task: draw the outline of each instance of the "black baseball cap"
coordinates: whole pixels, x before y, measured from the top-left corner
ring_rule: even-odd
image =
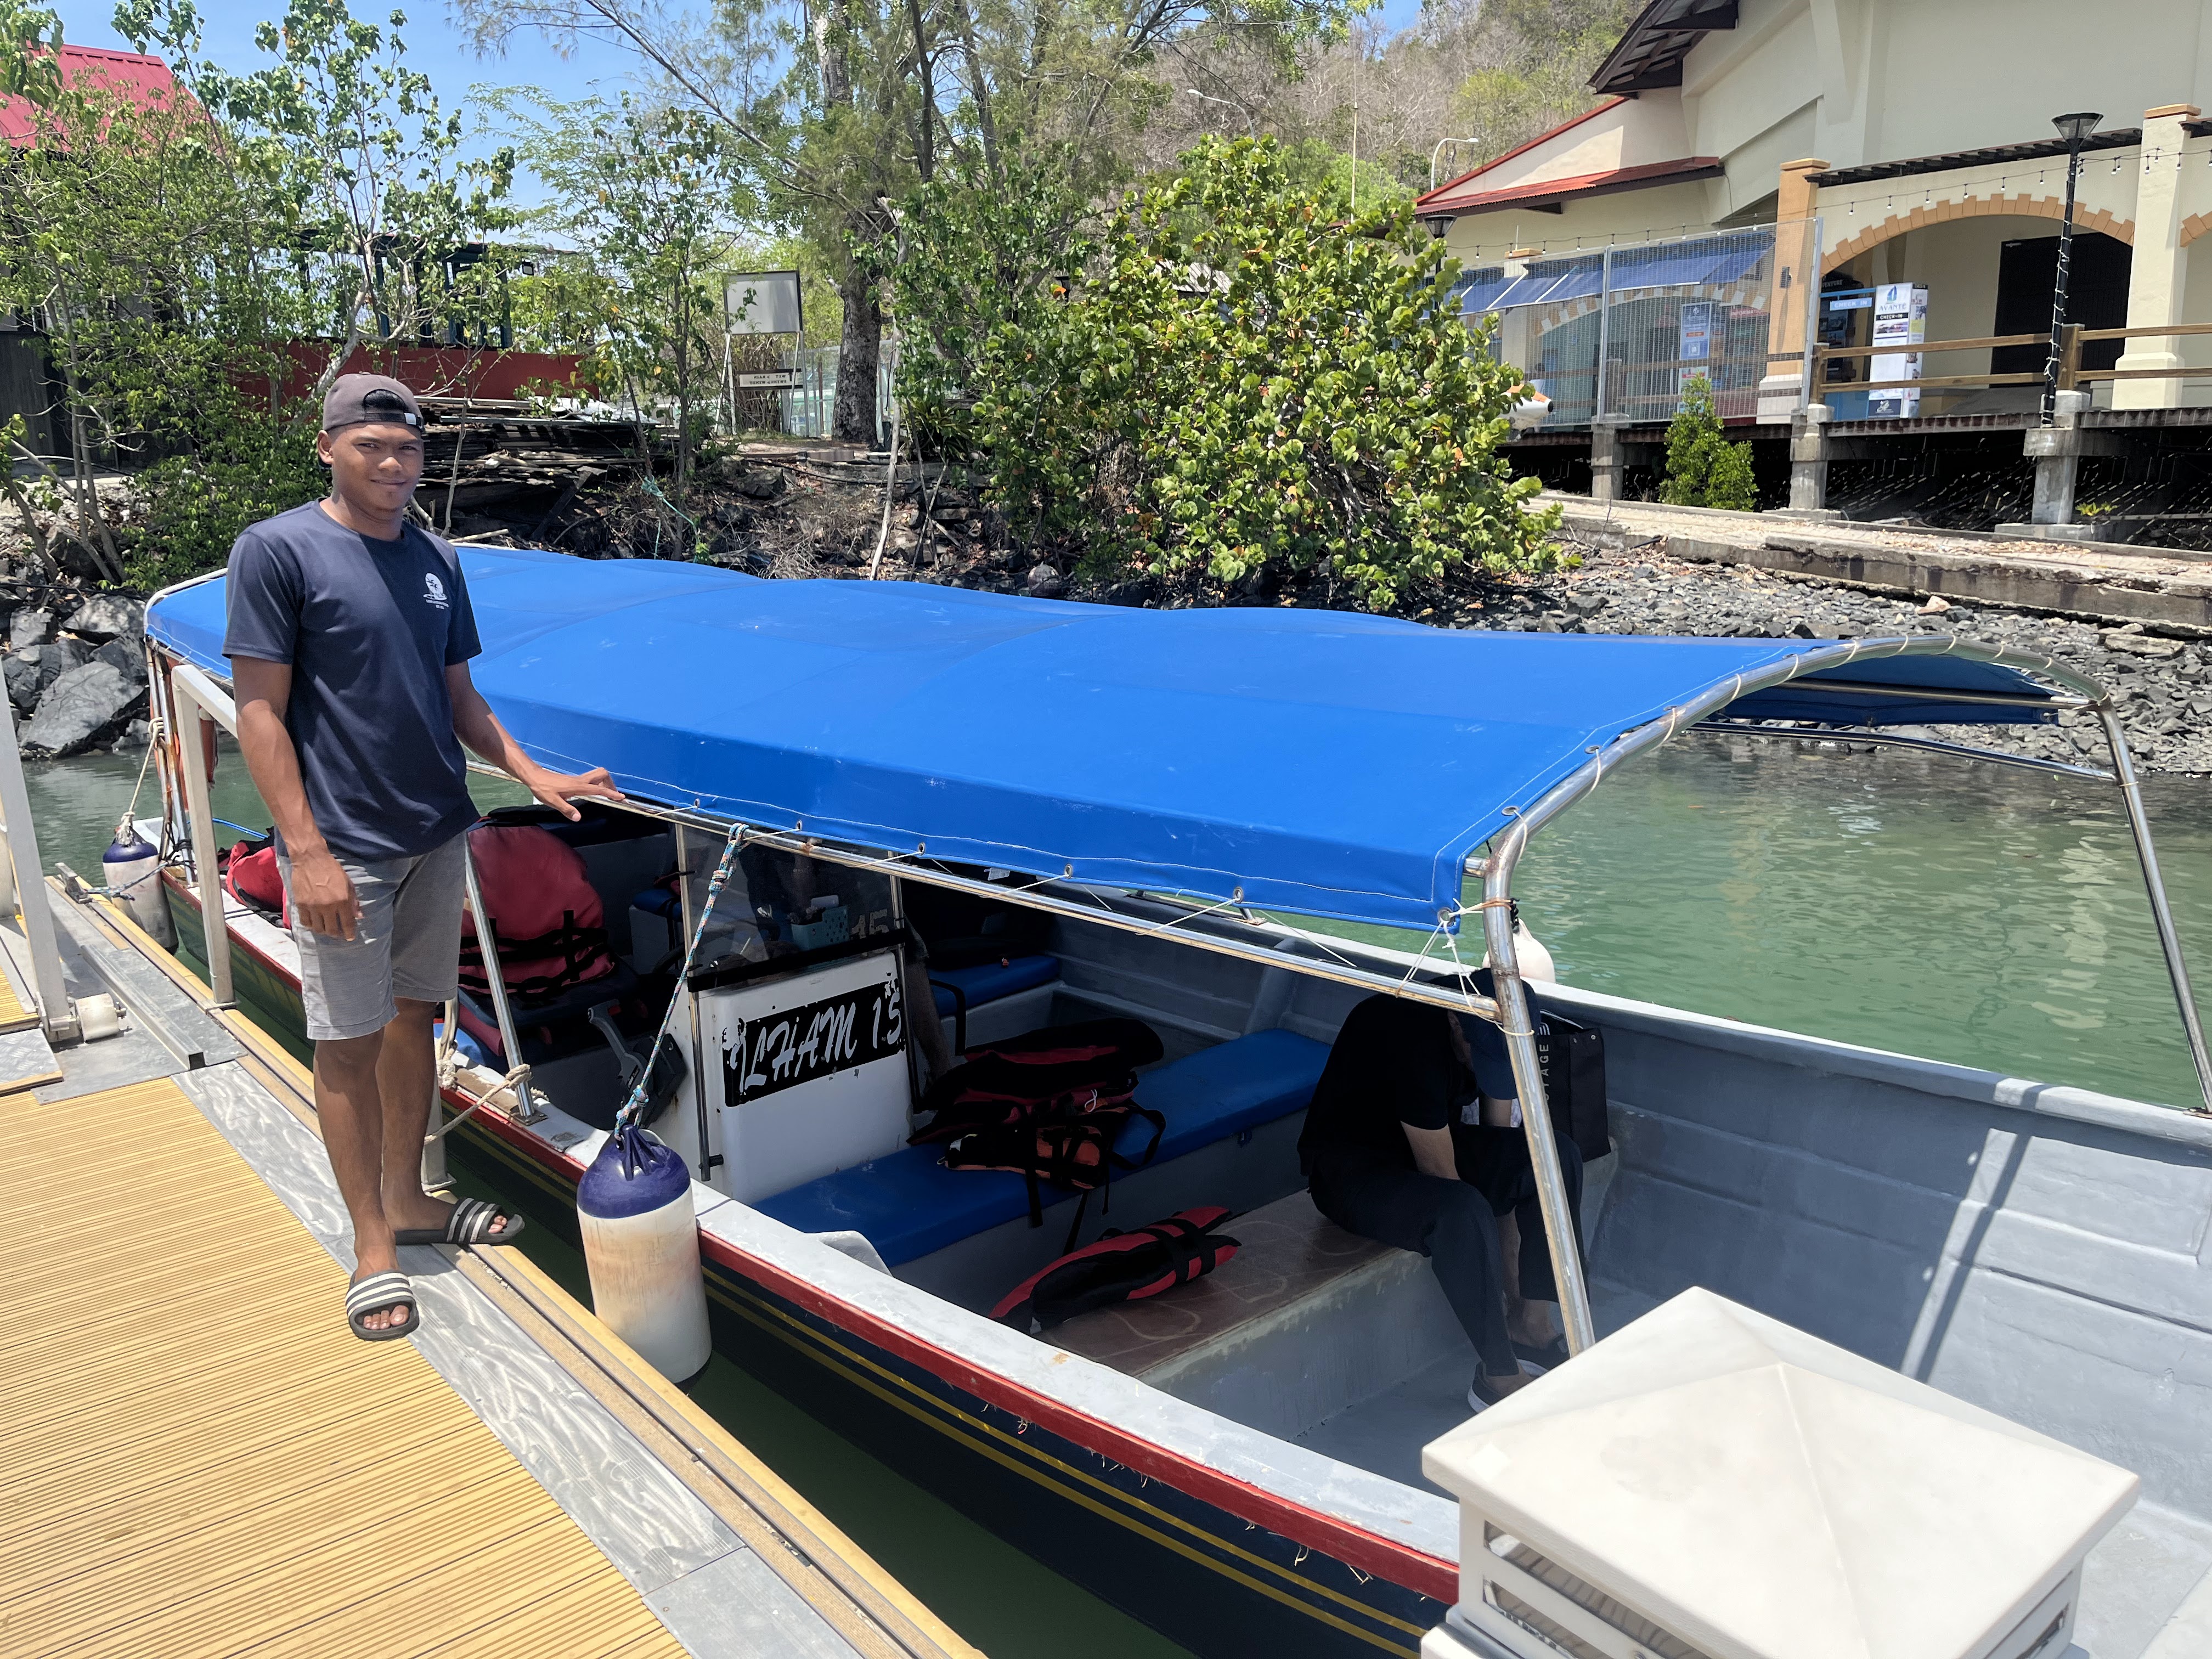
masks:
[[[324,402],[322,428],[326,433],[358,424],[390,423],[404,425],[419,432],[424,427],[418,402],[413,392],[397,380],[380,375],[357,373],[341,375],[330,387]]]

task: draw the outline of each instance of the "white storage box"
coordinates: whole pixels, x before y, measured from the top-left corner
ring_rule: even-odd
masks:
[[[752,1201],[904,1147],[908,1127],[909,1079],[900,953],[894,948],[853,957],[806,972],[699,992],[699,1028],[714,1147],[724,1160],[714,1184],[742,1201]]]

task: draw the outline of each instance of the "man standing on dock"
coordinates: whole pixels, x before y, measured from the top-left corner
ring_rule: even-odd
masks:
[[[464,746],[513,775],[542,802],[575,819],[568,796],[620,798],[603,768],[579,776],[547,772],[521,752],[472,684],[468,663],[482,649],[455,551],[406,517],[425,464],[422,414],[415,394],[394,379],[359,374],[338,377],[326,396],[318,454],[331,472],[331,495],[246,528],[229,556],[226,653],[232,660],[240,743],[252,778],[272,816],[296,944],[322,1134],[354,1229],[356,1269],[346,1303],[349,1324],[365,1340],[409,1335],[420,1319],[395,1252],[401,1243],[510,1243],[522,1221],[477,1200],[450,1206],[422,1191],[420,1159],[434,1083],[432,1020],[457,988],[465,832],[477,814],[467,792]]]

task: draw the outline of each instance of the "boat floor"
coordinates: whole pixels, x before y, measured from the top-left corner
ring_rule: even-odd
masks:
[[[0,1354],[0,1612],[9,1654],[78,1652],[678,1655],[833,1659],[878,1650],[940,1659],[974,1652],[516,1253],[403,1249],[423,1322],[414,1339],[365,1346],[343,1326],[349,1227],[306,1103],[304,1073],[258,1035],[194,1004],[180,975],[118,916],[56,902],[73,994],[129,984],[125,1036],[62,1051],[55,1084],[0,1094],[0,1280],[10,1286]]]

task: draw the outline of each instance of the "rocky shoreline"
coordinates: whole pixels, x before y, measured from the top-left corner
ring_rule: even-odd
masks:
[[[136,750],[146,742],[147,678],[143,647],[144,604],[136,599],[109,593],[84,594],[60,588],[32,594],[16,592],[6,621],[8,651],[0,668],[17,722],[18,745],[26,757],[58,757],[101,747]]]
[[[1617,547],[1569,540],[1577,566],[1428,619],[1463,626],[1616,634],[1838,639],[1943,632],[2045,654],[2114,691],[2136,763],[2161,772],[2212,773],[2212,643],[2163,635],[2137,624],[2093,623],[2064,617],[1948,603],[1939,598],[1918,601],[1743,567],[1668,560],[1662,540]],[[2054,726],[1903,728],[1903,732],[2051,760],[2099,766],[2107,752],[2098,721],[2087,713],[2068,713]]]

